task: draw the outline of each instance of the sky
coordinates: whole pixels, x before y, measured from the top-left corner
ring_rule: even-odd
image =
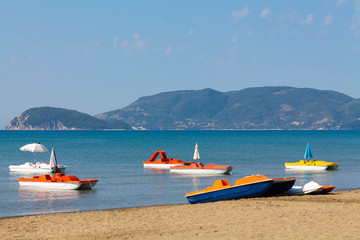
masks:
[[[65,108],[93,115],[125,107],[141,97],[169,91],[211,88],[222,92],[239,90],[251,87],[276,86],[287,86],[337,91],[360,99],[360,0],[313,0],[239,1],[188,0],[176,1],[161,0],[101,1],[56,1],[0,1],[0,129],[4,128],[11,120],[30,108],[48,106]]]

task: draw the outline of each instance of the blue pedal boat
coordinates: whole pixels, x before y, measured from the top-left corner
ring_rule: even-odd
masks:
[[[207,187],[206,189],[194,192],[188,193],[185,196],[190,204],[201,203],[212,202],[224,200],[230,200],[234,199],[254,197],[259,196],[263,193],[267,192],[271,187],[274,179],[268,178],[264,175],[257,175],[255,176],[248,176],[244,178],[236,180],[235,185],[230,185],[227,180],[216,180],[213,186]]]

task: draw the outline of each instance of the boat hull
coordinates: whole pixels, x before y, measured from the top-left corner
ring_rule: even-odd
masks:
[[[87,181],[89,182],[85,182],[81,183],[81,186],[76,190],[90,190],[94,188],[97,183],[97,180],[96,182],[94,181]]]
[[[291,177],[287,178],[273,178],[273,183],[269,190],[266,192],[261,195],[267,197],[270,196],[274,196],[288,191],[294,186],[296,179],[296,177]]]
[[[177,166],[182,166],[185,164],[172,164],[168,163],[170,164],[163,163],[165,164],[155,163],[151,163],[145,164],[144,162],[143,166],[144,164],[144,168],[152,168],[165,169],[169,169],[170,167]]]
[[[269,179],[264,181],[252,183],[241,185],[233,186],[226,188],[207,192],[198,194],[190,195],[187,194],[186,196],[190,204],[201,203],[212,202],[224,200],[230,200],[234,199],[254,197],[259,196],[263,193],[267,191],[271,187],[273,180]]]
[[[199,174],[210,175],[214,175],[229,174],[231,170],[232,169],[171,169],[170,167],[170,171],[171,173],[180,174]]]
[[[47,189],[51,189],[70,190],[76,190],[80,188],[82,184],[83,183],[70,183],[52,182],[25,182],[19,181],[19,185],[22,187],[38,188]]]
[[[283,195],[287,196],[300,195],[304,195],[303,187],[301,186],[293,186],[291,189],[283,193]]]
[[[51,169],[49,165],[50,164],[40,163],[35,165],[31,163],[24,163],[26,164],[18,165],[9,165],[9,168],[10,172],[14,172],[31,173],[53,173],[55,169]],[[66,168],[66,166],[64,166],[58,165],[55,172],[57,173],[62,172],[64,172]]]
[[[330,167],[328,166],[319,166],[303,165],[285,165],[286,170],[287,169],[296,170],[306,170],[317,171],[326,170]]]
[[[182,174],[201,174],[212,175],[227,174],[231,172],[232,168],[230,165],[223,165],[209,164],[205,166],[202,163],[198,162],[185,162],[183,166],[179,166],[171,167],[170,170],[171,173]]]

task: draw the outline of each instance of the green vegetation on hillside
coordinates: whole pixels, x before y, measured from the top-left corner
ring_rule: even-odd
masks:
[[[44,129],[56,129],[59,124],[67,128],[72,129],[101,130],[108,129],[131,129],[128,124],[122,122],[110,123],[99,119],[84,113],[79,112],[74,110],[69,110],[60,108],[46,107],[39,107],[26,110],[21,117],[13,119],[11,124],[17,124],[20,120],[25,127],[29,126],[36,127]],[[12,126],[8,126],[8,128]]]
[[[259,87],[243,89],[239,91],[221,92],[211,89],[179,91],[160,93],[152,96],[142,97],[125,108],[101,114],[101,119],[108,121],[114,121],[121,120],[134,127],[149,129],[354,129],[359,129],[360,125],[360,104],[358,100],[341,93],[333,91],[324,91],[307,88],[279,87]]]

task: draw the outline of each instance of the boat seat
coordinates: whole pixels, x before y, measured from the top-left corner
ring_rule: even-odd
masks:
[[[227,187],[225,186],[230,186],[230,182],[229,184],[228,180],[216,180],[214,183],[214,185],[212,187],[216,189],[218,188]]]
[[[39,179],[43,180],[48,181],[50,180],[51,182],[51,176],[46,174],[47,175],[43,175],[39,176]]]
[[[200,162],[196,164],[200,167],[204,167],[204,165]]]
[[[54,177],[55,180],[59,179],[63,176],[65,176],[65,173],[56,173]]]

